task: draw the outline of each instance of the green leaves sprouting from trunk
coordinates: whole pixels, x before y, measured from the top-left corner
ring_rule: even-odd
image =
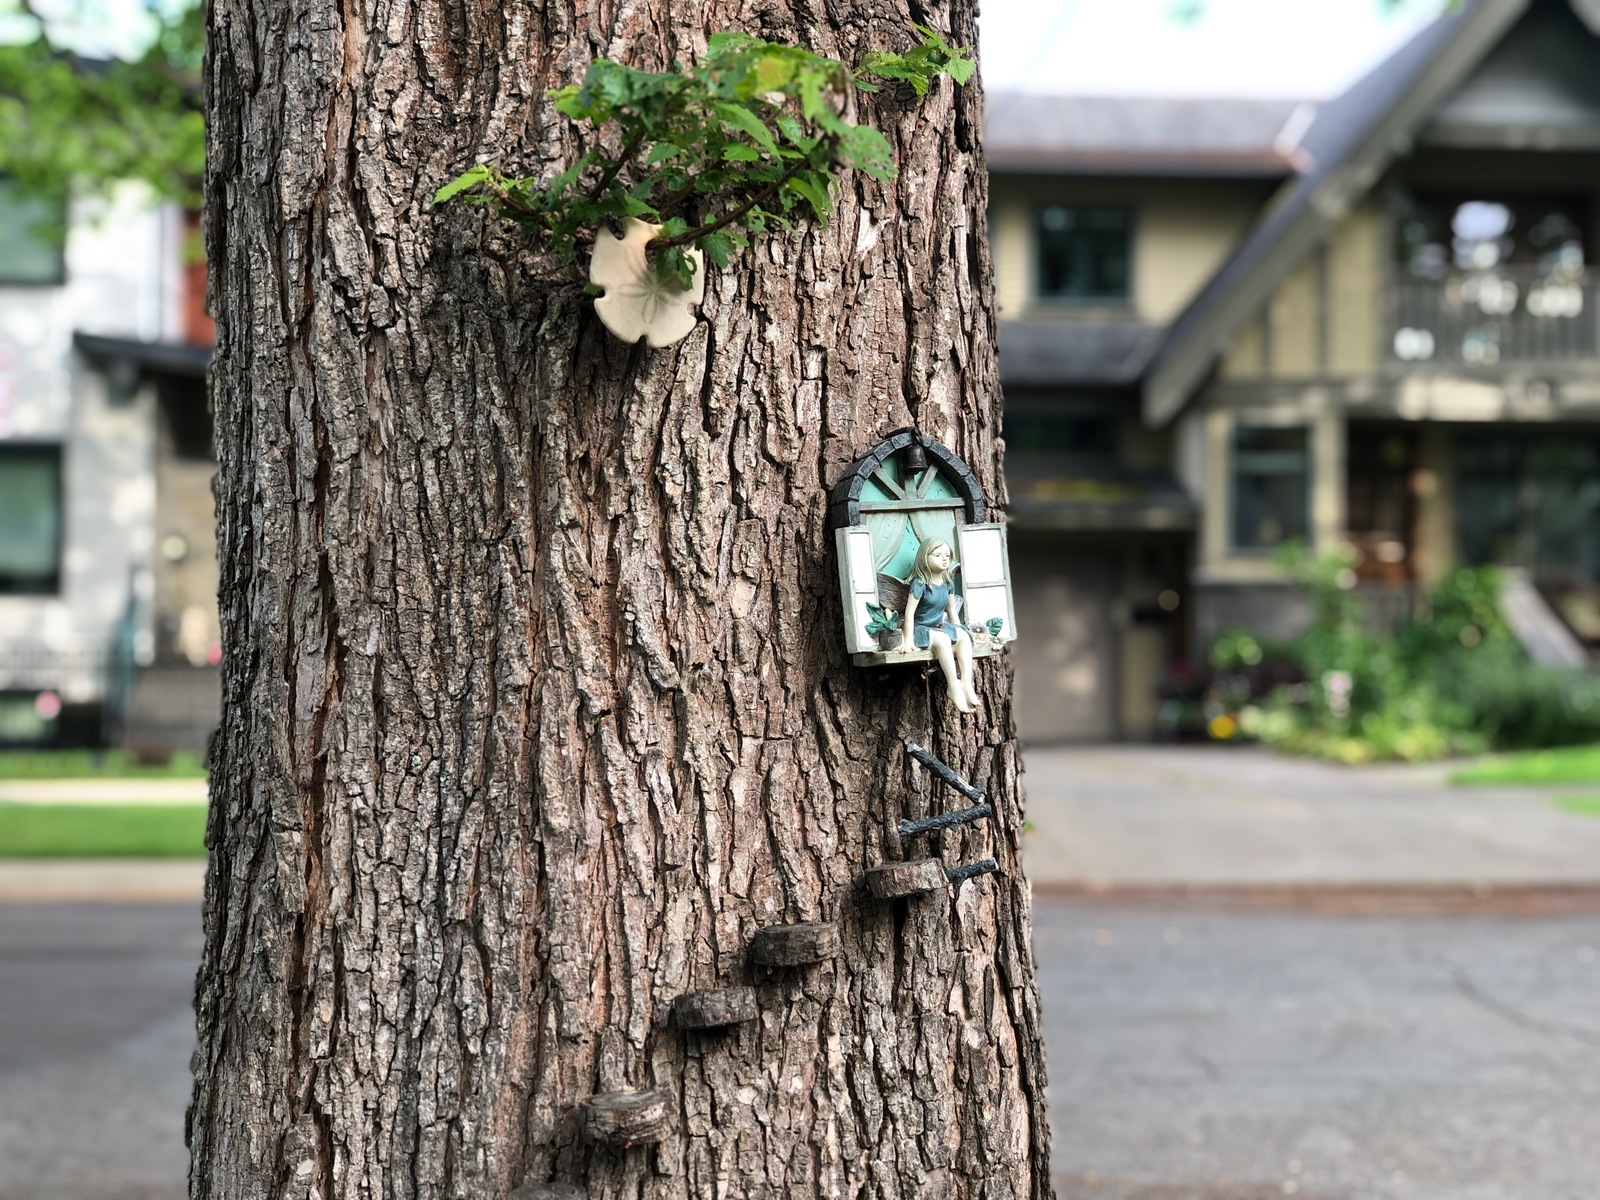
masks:
[[[580,242],[601,225],[631,217],[662,226],[651,247],[656,273],[680,287],[688,287],[695,267],[686,250],[698,248],[715,267],[726,267],[751,234],[812,217],[825,224],[833,210],[832,190],[841,169],[854,168],[882,181],[896,175],[889,143],[877,129],[851,122],[844,114],[852,90],[878,91],[874,78],[907,84],[922,97],[940,74],[964,84],[976,70],[969,50],[951,47],[932,29],[916,26],[921,42],[904,53],[875,51],[854,72],[837,60],[733,31],[712,35],[704,61],[686,71],[648,72],[602,58],[591,64],[581,85],[552,92],[557,110],[573,120],[617,127],[617,150],[590,149],[556,177],[545,180],[512,176],[491,163],[474,166],[438,190],[435,205],[457,198],[488,205],[541,235],[550,247],[571,258]]]

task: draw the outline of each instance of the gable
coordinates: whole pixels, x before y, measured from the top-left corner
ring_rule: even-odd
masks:
[[[1161,426],[1173,418],[1186,404],[1236,336],[1283,280],[1329,235],[1334,225],[1364,198],[1394,158],[1409,152],[1419,132],[1492,54],[1529,8],[1564,0],[1476,0],[1434,22],[1343,95],[1322,107],[1303,141],[1311,169],[1282,187],[1262,220],[1170,328],[1144,377],[1143,406],[1147,422]]]
[[[1573,8],[1590,0],[1538,0],[1424,127],[1419,138],[1421,144],[1476,149],[1600,149],[1600,36]],[[1595,21],[1600,26],[1600,4],[1595,4]]]

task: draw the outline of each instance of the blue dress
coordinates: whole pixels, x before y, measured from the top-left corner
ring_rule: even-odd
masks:
[[[926,649],[930,644],[930,633],[936,630],[945,634],[954,645],[959,636],[965,635],[967,631],[949,620],[946,612],[951,586],[949,582],[934,585],[915,577],[909,585],[910,595],[917,600],[913,631],[914,643],[917,648]]]

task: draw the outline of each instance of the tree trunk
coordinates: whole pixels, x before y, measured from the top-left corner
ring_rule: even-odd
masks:
[[[888,186],[847,176],[833,224],[761,239],[709,284],[697,331],[667,351],[620,345],[598,324],[576,274],[479,209],[429,210],[433,190],[477,158],[547,174],[571,159],[582,137],[544,98],[602,54],[654,68],[695,58],[709,30],[738,27],[855,62],[872,47],[907,44],[913,18],[974,43],[974,3],[817,9],[805,4],[622,5],[210,0],[208,254],[213,265],[225,699],[216,751],[191,1141],[193,1198],[503,1197],[524,1180],[578,1183],[590,1197],[1048,1197],[1048,1137],[1009,672],[999,659],[980,663],[981,716],[961,718],[915,669],[861,671],[845,657],[825,490],[885,433],[913,422],[966,457],[995,501],[1003,503],[980,90],[941,82],[924,101],[892,89],[861,104],[894,144],[901,175]],[[990,792],[996,818],[901,846],[896,821],[956,806],[903,751],[910,736]],[[868,867],[932,853],[952,865],[992,855],[1002,870],[921,899],[875,900],[862,882]],[[839,954],[811,966],[762,965],[750,951],[759,929],[794,922],[836,922]],[[628,1147],[589,1140],[622,1116],[582,1102],[621,1089],[665,1092],[666,1126]],[[754,987],[755,1020],[696,1030],[706,1013],[748,1014],[749,995],[733,993],[672,1013],[685,992]]]

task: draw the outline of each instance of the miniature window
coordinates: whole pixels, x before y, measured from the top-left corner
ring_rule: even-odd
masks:
[[[853,465],[832,490],[831,516],[837,549],[846,647],[859,665],[922,662],[936,657],[935,634],[949,638],[960,660],[962,642],[971,648],[971,659],[997,653],[1016,637],[1004,524],[987,521],[987,508],[972,470],[946,447],[909,429],[891,435]],[[969,689],[961,711],[972,711]]]
[[[58,446],[0,446],[0,593],[21,594],[55,594],[59,589],[62,515],[61,456]]]
[[[1048,205],[1037,210],[1035,225],[1035,292],[1040,299],[1088,302],[1127,302],[1131,295],[1131,211],[1124,207]]]
[[[948,479],[933,464],[916,473],[906,473],[898,457],[887,460],[861,488],[860,499],[864,524],[870,533],[876,571],[904,579],[910,575],[920,541],[936,537],[954,545],[956,526],[967,503]]]
[[[1306,427],[1266,427],[1241,424],[1235,427],[1232,448],[1232,530],[1234,547],[1243,551],[1269,550],[1291,539],[1307,537],[1309,529],[1309,439]]]
[[[0,180],[0,285],[52,285],[64,282],[64,252],[65,203],[61,200],[25,192],[13,181]]]

